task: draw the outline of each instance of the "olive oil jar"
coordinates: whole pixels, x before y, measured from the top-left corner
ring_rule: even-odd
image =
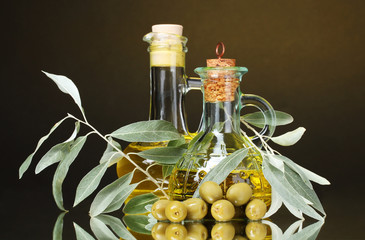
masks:
[[[240,121],[240,113],[242,108],[246,106],[255,106],[263,113],[266,121],[262,134],[271,136],[275,127],[275,113],[270,104],[265,100],[259,96],[248,94],[242,94],[239,87],[243,75],[247,72],[247,68],[243,67],[235,67],[235,59],[223,59],[220,55],[218,59],[207,59],[208,67],[199,67],[194,70],[201,77],[203,96],[203,119],[202,130],[191,143],[188,150],[175,166],[170,177],[169,188],[170,195],[173,199],[180,200],[191,198],[203,177],[223,159],[237,150],[244,148],[248,148],[248,153],[236,169],[232,171],[221,185],[224,194],[231,185],[235,183],[244,182],[248,183],[254,192],[252,198],[257,198],[261,199],[269,206],[271,202],[271,186],[265,178],[262,171],[262,157],[257,147],[250,138],[241,134]],[[220,43],[224,48],[224,44]]]
[[[195,79],[187,77],[185,73],[185,59],[187,38],[182,35],[182,25],[160,24],[152,26],[152,32],[145,35],[143,40],[149,44],[148,50],[150,55],[150,107],[149,120],[165,120],[171,122],[175,127],[185,138],[188,143],[193,134],[189,133],[186,123],[186,116],[184,106],[184,98],[186,93],[191,90],[200,90],[201,82]],[[168,179],[163,179],[161,165],[153,165],[154,161],[147,159],[143,159],[135,154],[129,155],[134,162],[144,169],[148,169],[150,175],[159,181],[165,181],[164,190],[167,191]],[[132,142],[122,151],[126,154],[130,152],[139,152],[150,149],[160,147],[164,147],[168,144],[165,142],[155,142],[151,143],[139,142]],[[153,192],[161,197],[163,194],[156,190],[156,186],[151,181],[144,181],[139,184],[129,197],[129,199],[133,197],[141,194]],[[119,177],[133,171],[135,167],[130,162],[123,158],[117,164],[117,173]],[[147,177],[140,171],[135,171],[132,183],[136,183],[143,180]]]

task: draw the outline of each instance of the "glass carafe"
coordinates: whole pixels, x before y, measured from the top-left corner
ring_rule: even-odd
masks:
[[[182,134],[188,142],[193,134],[189,133],[186,123],[186,118],[184,106],[184,99],[185,95],[188,91],[193,89],[200,90],[201,81],[195,78],[188,78],[185,73],[185,58],[187,38],[175,33],[179,33],[179,27],[181,31],[183,26],[177,25],[153,25],[153,32],[149,33],[144,36],[143,40],[149,44],[148,50],[150,54],[150,107],[149,120],[163,120],[170,121],[181,134]],[[133,142],[128,145],[123,152],[127,154],[130,152],[138,152],[154,148],[167,146],[167,142],[142,143],[144,142]],[[138,185],[138,186],[129,198],[142,194],[156,191],[157,195],[162,196],[160,192],[156,190],[156,186],[151,181],[145,181]],[[133,171],[134,167],[130,162],[125,159],[121,159],[117,165],[117,170],[118,178],[129,172]],[[148,159],[144,159],[134,154],[129,156],[140,166],[144,169],[152,165],[154,161]],[[150,175],[159,181],[163,181],[161,165],[156,165],[149,168]],[[139,171],[135,171],[132,182],[136,184],[147,177]],[[168,179],[165,179],[165,189],[167,192]]]
[[[258,150],[258,146],[253,143],[253,138],[241,134],[240,123],[240,115],[241,109],[245,106],[255,106],[263,113],[266,121],[262,134],[271,136],[275,127],[275,112],[267,101],[260,97],[255,95],[242,94],[240,90],[240,84],[242,76],[247,72],[247,68],[243,67],[199,67],[194,70],[201,78],[204,87],[202,89],[204,98],[203,111],[204,109],[202,130],[191,143],[186,154],[183,157],[176,165],[170,177],[169,189],[170,195],[173,199],[182,200],[192,197],[194,192],[205,175],[223,159],[238,149],[245,148],[249,149],[248,155],[244,158],[240,164],[226,179],[221,185],[224,193],[232,184],[240,182],[246,182],[253,188],[253,198],[259,198],[265,201],[268,206],[271,202],[271,188],[264,176],[262,170],[262,156]]]

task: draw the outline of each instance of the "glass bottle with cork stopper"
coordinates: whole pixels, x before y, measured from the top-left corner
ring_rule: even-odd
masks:
[[[169,193],[173,199],[182,200],[192,197],[194,192],[205,175],[223,159],[237,150],[244,148],[249,149],[247,155],[235,170],[231,172],[226,179],[221,185],[224,193],[233,183],[245,182],[249,184],[253,190],[253,198],[258,198],[263,199],[268,206],[271,201],[271,188],[264,176],[262,170],[262,157],[257,147],[253,142],[253,138],[242,135],[240,125],[240,113],[242,108],[246,106],[253,106],[257,108],[264,114],[265,120],[265,125],[261,132],[261,135],[272,136],[275,126],[275,113],[273,109],[267,101],[259,96],[248,94],[242,94],[239,86],[243,75],[248,71],[246,67],[239,67],[235,66],[235,59],[222,59],[225,49],[223,43],[218,43],[216,50],[218,59],[207,59],[207,67],[199,67],[194,70],[201,78],[203,86],[203,121],[201,131],[191,143],[186,154],[179,160],[171,174],[169,185]],[[220,45],[223,51],[219,53]]]
[[[149,44],[148,50],[150,54],[150,107],[149,120],[165,120],[171,122],[180,133],[185,137],[186,141],[190,141],[192,137],[196,133],[189,133],[186,121],[186,116],[184,106],[184,99],[187,92],[191,90],[200,90],[201,84],[200,79],[187,77],[185,73],[185,59],[187,38],[182,35],[183,26],[174,24],[160,24],[152,26],[152,31],[144,36],[143,40]],[[148,169],[151,176],[158,180],[166,183],[164,188],[167,192],[168,179],[163,178],[161,165],[153,165],[154,161],[148,159],[144,159],[134,154],[130,155],[131,159],[144,169]],[[165,142],[132,142],[124,149],[123,153],[138,152],[159,147],[164,147],[168,144]],[[156,187],[151,181],[146,181],[139,184],[137,188],[132,193],[129,198],[142,194],[152,192],[160,196],[163,194],[158,191],[156,193]],[[130,162],[125,159],[121,159],[117,164],[117,170],[118,178],[134,170],[134,166]],[[136,171],[131,183],[137,183],[147,178],[143,173]]]

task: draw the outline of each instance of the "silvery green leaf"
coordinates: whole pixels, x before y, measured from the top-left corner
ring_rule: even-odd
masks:
[[[80,127],[80,122],[78,121],[76,122],[75,123],[75,128],[72,134],[67,140],[62,143],[56,145],[49,150],[41,159],[38,163],[36,167],[35,172],[37,174],[39,173],[49,166],[60,161],[65,157],[65,153],[69,151],[70,144],[76,137],[79,131]]]
[[[151,231],[153,227],[156,223],[150,223],[146,225],[145,228],[147,231]]]
[[[307,186],[312,189],[313,189],[312,184],[311,184],[309,179],[306,175],[295,162],[284,156],[280,155],[269,155],[268,157],[271,159],[277,159],[282,161],[289,167],[298,174],[299,174],[302,179]],[[272,163],[271,161],[270,163]]]
[[[285,240],[287,239],[295,233],[299,227],[303,225],[304,220],[299,220],[290,225],[286,231],[285,230],[283,237],[281,238]]]
[[[111,151],[111,152],[104,153],[99,163],[102,164],[106,162],[110,162],[108,164],[109,167],[113,165],[123,158],[122,154],[118,152]]]
[[[323,218],[312,208],[306,204],[302,198],[297,192],[290,184],[287,180],[282,172],[273,166],[268,162],[266,158],[263,158],[263,169],[264,175],[274,190],[279,194],[282,199],[284,204],[288,203],[292,206],[300,210],[307,215],[315,219],[322,220]]]
[[[219,184],[226,179],[226,178],[230,173],[232,171],[239,165],[246,156],[248,152],[248,149],[243,148],[243,149],[238,150],[228,156],[220,161],[217,165],[208,172],[200,183],[193,196],[195,198],[199,197],[199,189],[202,183],[206,182],[207,181],[211,181],[215,182]]]
[[[272,137],[271,140],[276,143],[283,146],[289,146],[293,145],[300,140],[306,130],[305,128],[301,127],[298,128],[292,131],[286,133],[282,135],[276,137]]]
[[[271,198],[271,205],[269,209],[266,213],[263,219],[267,218],[271,216],[275,213],[281,208],[282,204],[282,200],[279,195],[276,191],[272,189]]]
[[[102,214],[98,216],[95,218],[103,222],[104,224],[109,226],[117,235],[117,236],[126,240],[136,240],[136,238],[128,231],[124,225],[121,220],[113,216]]]
[[[55,223],[53,230],[53,240],[62,240],[63,224],[63,220],[66,213],[67,212],[62,212],[58,217]]]
[[[122,150],[121,145],[111,137],[109,136],[108,138],[107,136],[107,140],[110,142],[116,147],[120,150]],[[111,144],[107,143],[107,146],[105,152],[104,150],[104,154],[108,152],[117,151],[114,148]]]
[[[137,183],[126,186],[118,195],[115,196],[115,197],[111,202],[107,208],[103,211],[103,213],[107,213],[115,211],[120,209],[126,200],[129,196],[134,190],[138,185],[138,183]]]
[[[83,136],[76,139],[71,146],[70,150],[66,155],[64,159],[60,162],[55,172],[52,184],[52,189],[54,198],[57,205],[61,210],[65,211],[65,208],[63,206],[62,185],[65,178],[68,172],[70,166],[73,162],[79,153],[87,139],[87,135]]]
[[[283,160],[278,157],[276,156],[278,155],[269,154],[265,154],[264,157],[268,158],[268,160],[270,163],[272,165],[283,172],[284,172],[284,164]]]
[[[98,165],[95,167],[88,173],[84,176],[77,187],[75,199],[73,207],[77,205],[95,191],[95,189],[99,186],[100,182],[106,171],[108,167],[109,163],[108,161],[102,164]]]
[[[185,148],[173,147],[162,147],[160,148],[154,148],[139,152],[136,154],[139,156],[146,159],[153,160],[158,163],[160,164],[164,164],[171,165],[176,163],[183,155],[186,151],[186,149]]]
[[[69,142],[65,142],[67,143],[60,143],[52,147],[41,159],[38,163],[36,167],[35,172],[37,174],[44,170],[46,168],[50,166],[55,163],[60,162],[66,155],[69,150],[71,143]]]
[[[146,216],[148,216],[148,219],[149,223],[153,223],[154,224],[158,222],[158,220],[151,214],[153,213],[150,213]],[[147,211],[151,212],[151,208],[150,210]],[[152,204],[151,207],[152,209]]]
[[[110,134],[110,136],[121,140],[132,142],[156,142],[174,140],[181,138],[181,136],[176,129],[173,124],[167,121],[161,120],[151,120],[149,121],[142,121],[130,124],[126,126],[122,127]]]
[[[321,185],[330,185],[330,182],[326,179],[316,174],[305,168],[301,166],[297,165],[300,169],[308,178],[308,179]]]
[[[91,229],[98,240],[120,240],[114,234],[103,222],[96,218],[92,217],[91,217],[90,221],[90,225]]]
[[[134,197],[128,201],[128,203],[124,206],[123,211],[126,214],[139,214],[148,212],[145,207],[147,205],[152,204],[159,200],[159,197],[152,193],[148,193],[146,194],[139,195],[135,197]]]
[[[38,141],[35,151],[27,157],[27,158],[22,164],[19,169],[19,178],[20,180],[25,172],[26,172],[30,165],[34,155],[38,150],[43,143],[53,132],[62,122],[68,118],[70,117],[68,116],[62,119],[53,126],[50,130],[48,134],[44,136]]]
[[[75,84],[68,78],[64,76],[60,75],[53,74],[42,71],[48,77],[55,82],[60,90],[65,93],[70,95],[78,106],[80,108],[81,112],[84,112],[81,104],[81,100],[78,89],[77,88]]]
[[[77,240],[95,240],[94,237],[93,237],[87,232],[78,225],[75,223],[73,223],[76,235]]]
[[[169,147],[176,147],[186,144],[186,141],[184,137],[182,135],[179,139],[175,140],[173,140],[169,141],[168,146]]]
[[[307,186],[299,175],[290,168],[286,166],[285,167],[285,177],[292,187],[296,190],[299,195],[308,200],[313,204],[312,206],[319,211],[325,215],[325,212],[319,199],[315,191]]]
[[[63,142],[65,143],[73,141],[76,137],[80,129],[80,123],[81,122],[77,121],[75,123],[75,128],[73,132],[70,137],[66,140]]]
[[[265,124],[265,120],[264,115],[260,112],[255,112],[253,113],[247,114],[243,116],[241,116],[241,121],[245,121],[250,124],[260,128],[263,128]],[[280,111],[275,111],[276,117],[276,126],[286,125],[292,123],[294,119],[293,118],[292,116],[287,113]]]
[[[174,165],[164,165],[163,164],[162,169],[163,178],[165,178],[171,175],[172,171],[174,167]]]
[[[153,204],[149,204],[145,205],[145,208],[147,212],[151,212]]]
[[[123,220],[127,227],[128,227],[133,231],[138,233],[150,235],[151,233],[151,231],[147,230],[145,227],[149,224],[148,217],[149,216],[141,215],[125,215],[123,218]]]
[[[189,149],[203,136],[205,132],[203,131],[200,132],[190,141],[188,145],[188,149]]]
[[[304,219],[302,212],[303,211],[301,211],[297,208],[294,207],[287,202],[286,201],[285,205],[288,210],[296,217],[300,219]]]
[[[283,236],[283,232],[282,231],[277,225],[270,221],[266,220],[262,220],[262,223],[268,225],[270,227],[272,235],[271,233],[271,235],[273,240],[281,240],[286,239],[281,236]]]
[[[123,191],[123,189],[129,185],[133,177],[133,172],[131,172],[119,178],[110,184],[105,187],[97,194],[92,203],[90,209],[90,216],[94,217],[98,215],[104,211],[110,205],[117,195]]]
[[[288,240],[315,240],[317,237],[320,231],[320,230],[324,223],[323,221],[319,221],[315,223],[310,225],[299,231],[295,234],[291,236]]]

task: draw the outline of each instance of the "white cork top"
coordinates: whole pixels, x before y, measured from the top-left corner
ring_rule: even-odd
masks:
[[[152,32],[170,33],[175,34],[182,36],[183,31],[183,27],[182,25],[174,24],[157,24],[152,26]]]

